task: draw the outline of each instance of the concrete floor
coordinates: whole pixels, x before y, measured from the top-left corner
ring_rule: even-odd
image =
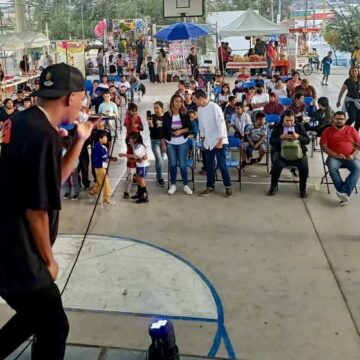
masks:
[[[173,319],[179,347],[182,354],[253,360],[360,360],[359,330],[360,326],[360,268],[358,258],[360,247],[357,213],[360,209],[359,195],[353,195],[351,203],[348,207],[339,207],[333,189],[329,196],[323,188],[317,191],[322,174],[321,160],[318,152],[310,162],[309,197],[305,200],[298,198],[296,184],[280,184],[280,192],[273,198],[265,196],[270,181],[264,166],[248,168],[244,174],[242,193],[235,183],[233,199],[224,198],[222,184],[217,185],[217,193],[209,198],[187,196],[180,191],[170,198],[165,190],[155,186],[153,173],[148,183],[152,201],[146,205],[137,205],[122,199],[123,181],[114,190],[115,205],[98,208],[83,250],[64,295],[64,301],[72,325],[68,343],[107,347],[146,350],[150,342],[147,332],[149,324],[154,318],[165,317]],[[92,202],[83,194],[79,202],[64,202],[59,237],[55,250],[62,271],[58,282],[60,287],[66,279],[81,241],[79,237],[66,235],[84,233],[92,210]],[[148,93],[140,103],[140,112],[143,116],[154,100],[167,100],[176,87],[172,85],[148,85]],[[311,80],[321,94],[329,97],[333,105],[345,76],[345,70],[337,70],[328,87],[320,87],[320,75],[314,74]],[[124,164],[118,161],[111,175],[115,187],[124,172]],[[0,325],[10,316],[10,310],[4,304],[0,308]],[[205,178],[197,174],[196,191],[203,189]],[[128,354],[113,358],[132,359]],[[75,358],[93,359],[90,355]],[[144,130],[144,137],[148,140],[148,131]],[[290,177],[284,170],[284,178]]]

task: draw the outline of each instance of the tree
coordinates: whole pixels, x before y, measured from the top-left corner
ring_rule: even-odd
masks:
[[[360,46],[360,34],[359,30],[360,26],[360,5],[352,6],[348,5],[337,9],[333,8],[334,13],[334,17],[328,21],[325,27],[324,33],[325,39],[333,49],[343,52],[352,52],[356,46]]]

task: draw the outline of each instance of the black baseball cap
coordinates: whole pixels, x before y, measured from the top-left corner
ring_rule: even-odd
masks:
[[[85,87],[84,78],[80,70],[64,63],[57,64],[51,65],[43,70],[40,76],[40,80],[39,82],[40,86],[38,90],[33,93],[33,97],[34,96],[45,98],[58,98],[72,93],[73,92],[84,91]]]

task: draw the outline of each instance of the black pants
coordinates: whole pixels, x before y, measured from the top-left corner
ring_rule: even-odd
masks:
[[[348,102],[346,108],[347,108],[347,112],[349,117],[347,123],[345,124],[350,125],[352,125],[355,121],[355,125],[354,126],[356,130],[359,130],[360,128],[360,110],[357,109],[354,103],[350,102]]]
[[[101,81],[103,76],[104,76],[104,71],[105,73],[104,66],[102,64],[98,64],[99,74],[100,81]]]
[[[32,347],[32,360],[63,360],[65,355],[66,341],[69,330],[69,324],[62,305],[61,296],[58,288],[54,282],[42,289],[32,292],[4,296],[5,301],[17,312],[0,331],[0,359],[4,359],[14,351],[32,335],[36,337]]]
[[[81,182],[85,188],[89,188],[90,184],[89,173],[89,166],[90,160],[87,148],[87,145],[84,145],[79,157],[79,163],[78,167],[79,173],[81,177]]]
[[[282,171],[284,167],[289,166],[297,167],[299,172],[300,186],[300,191],[306,191],[306,184],[309,172],[308,161],[306,153],[301,160],[292,161],[288,161],[281,157],[280,153],[277,152],[272,155],[273,164],[271,172],[271,187],[276,187]]]

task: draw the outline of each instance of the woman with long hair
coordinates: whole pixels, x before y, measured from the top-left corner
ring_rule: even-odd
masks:
[[[345,81],[341,89],[339,94],[337,103],[337,107],[341,107],[341,101],[345,91],[347,91],[347,96],[346,94],[344,106],[345,107],[349,117],[346,125],[352,125],[355,121],[355,129],[359,131],[360,125],[360,70],[356,67],[351,67],[349,71],[349,78],[345,80]]]
[[[299,72],[295,71],[292,73],[292,77],[287,83],[287,89],[289,97],[293,97],[295,92],[296,87],[300,86],[302,82]]]
[[[179,165],[184,187],[183,190],[187,195],[191,195],[192,191],[188,185],[188,177],[186,163],[189,149],[187,136],[188,137],[191,126],[190,118],[185,107],[183,98],[179,95],[173,95],[170,101],[169,111],[164,114],[163,120],[162,143],[163,151],[168,153],[167,154],[169,162],[170,178],[170,186],[168,192],[169,195],[173,195],[176,191],[177,167]]]
[[[167,79],[167,74],[168,60],[164,49],[162,47],[159,51],[159,54],[157,58],[158,63],[159,79],[160,83],[166,83]]]

